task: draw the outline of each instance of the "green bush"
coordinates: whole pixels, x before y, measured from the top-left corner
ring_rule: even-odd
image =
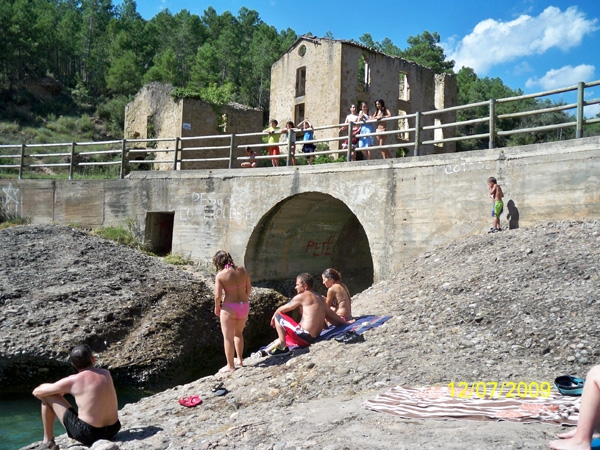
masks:
[[[148,253],[148,246],[144,242],[143,237],[136,223],[133,219],[127,219],[125,225],[118,226],[100,227],[93,230],[94,234],[105,239],[108,239],[123,245],[125,245]]]
[[[107,128],[114,137],[119,138],[123,137],[125,114],[125,108],[131,99],[123,94],[101,103],[96,110],[96,115],[107,123]]]
[[[61,116],[57,121],[58,131],[62,133],[68,134],[76,130],[77,126],[76,119],[72,117],[65,116]]]
[[[194,264],[194,261],[189,258],[187,258],[182,255],[169,253],[169,254],[164,257],[163,260],[166,263],[178,266],[190,265]]]
[[[92,120],[87,114],[83,114],[76,122],[78,130],[82,133],[86,134],[94,131],[94,124]]]

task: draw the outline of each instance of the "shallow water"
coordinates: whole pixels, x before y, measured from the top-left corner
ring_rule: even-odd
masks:
[[[36,441],[41,441],[43,437],[43,429],[40,414],[40,402],[29,394],[0,394],[0,450],[15,450],[24,447]],[[119,409],[128,403],[133,403],[149,393],[128,390],[123,392],[119,391],[118,395],[119,405]],[[56,420],[54,428],[55,435],[60,435],[65,433],[64,428],[60,422]]]

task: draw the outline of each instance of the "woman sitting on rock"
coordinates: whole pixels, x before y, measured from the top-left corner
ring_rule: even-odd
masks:
[[[215,279],[215,308],[214,312],[220,319],[224,342],[224,347],[227,365],[220,369],[219,372],[230,372],[236,369],[236,365],[243,366],[243,353],[244,347],[243,330],[248,317],[249,309],[249,297],[251,289],[251,282],[248,272],[242,267],[236,267],[229,252],[219,251],[213,256],[213,262],[218,272]],[[234,354],[238,356],[234,361]]]
[[[322,278],[323,284],[328,288],[326,300],[329,307],[339,316],[347,322],[352,321],[351,300],[348,289],[342,281],[341,274],[336,270],[332,268],[327,268],[322,274]]]

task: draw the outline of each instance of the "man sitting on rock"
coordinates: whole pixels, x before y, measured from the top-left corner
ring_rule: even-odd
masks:
[[[288,303],[278,308],[272,317],[271,326],[276,328],[278,335],[278,345],[268,353],[274,357],[289,354],[288,344],[303,347],[311,345],[325,327],[325,318],[330,324],[341,326],[347,323],[328,307],[324,298],[313,291],[314,285],[313,277],[307,273],[302,273],[296,279],[295,288],[298,294]],[[283,313],[293,311],[300,306],[302,315],[300,325]]]
[[[101,439],[112,439],[120,429],[121,425],[118,419],[118,408],[117,397],[112,378],[108,370],[94,367],[95,359],[89,346],[85,345],[78,345],[71,350],[70,357],[71,363],[78,373],[62,379],[54,383],[44,383],[34,389],[33,394],[42,401],[41,411],[44,433],[43,443],[37,448],[42,449],[58,450],[59,446],[54,441],[53,429],[55,417],[59,419],[65,428],[69,437],[89,446]],[[68,393],[74,396],[78,409],[78,413],[63,396]]]

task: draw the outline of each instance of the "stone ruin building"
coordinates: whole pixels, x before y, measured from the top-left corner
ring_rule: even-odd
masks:
[[[229,161],[184,161],[188,159],[228,158],[231,134],[259,132],[263,129],[263,110],[234,103],[223,105],[215,105],[201,100],[188,98],[174,99],[170,94],[173,89],[171,85],[153,82],[146,85],[138,92],[133,101],[126,105],[124,135],[125,139],[135,139],[189,137],[222,135],[223,138],[188,140],[180,141],[180,149],[218,146],[227,148],[208,150],[186,150],[179,152],[177,169],[207,169],[228,167]],[[149,157],[142,153],[132,153],[130,159],[143,158],[154,160],[164,160],[166,163],[153,164],[153,169],[172,170],[174,162],[174,140],[154,143],[133,143],[127,147],[143,148],[153,156]],[[256,136],[253,140],[249,138],[241,138],[236,141],[236,146],[257,142]],[[244,152],[239,148],[234,156],[243,156]],[[149,169],[139,163],[134,169]],[[166,152],[154,152],[155,149],[170,149]],[[239,167],[239,163],[235,162],[233,167]]]
[[[393,57],[354,42],[302,36],[273,65],[271,70],[270,117],[278,120],[281,126],[290,120],[297,124],[307,117],[315,127],[343,123],[353,102],[360,111],[360,102],[366,102],[373,112],[375,100],[382,98],[393,116],[445,109],[456,105],[456,77],[449,74],[436,74],[430,69],[398,57]],[[260,132],[264,127],[262,110],[238,104],[217,105],[191,98],[175,99],[170,96],[173,86],[159,83],[150,83],[143,87],[125,110],[125,139],[132,139],[189,137],[222,135],[222,138],[181,141],[180,148],[196,148],[185,152],[179,155],[177,169],[197,169],[228,168],[229,161],[184,161],[190,159],[228,158],[229,154],[229,134]],[[165,160],[165,164],[155,164],[153,169],[172,170],[174,162],[174,141],[156,143],[156,149],[169,149],[169,152],[155,152],[150,159]],[[456,111],[421,116],[421,128],[456,121]],[[455,136],[455,127],[421,130],[420,142]],[[455,142],[441,144],[420,144],[419,155],[455,152]],[[402,143],[414,141],[414,131],[407,131],[398,135],[389,135],[387,143],[403,148]],[[415,128],[414,118],[388,122],[388,130]],[[341,137],[337,128],[316,131],[316,138],[323,139]],[[236,146],[260,143],[260,138],[238,138]],[[413,146],[406,146],[404,151],[409,155],[414,155]],[[339,141],[330,141],[330,148],[339,149]],[[197,147],[228,147],[214,150],[201,150]],[[145,142],[135,145],[153,152]],[[243,152],[238,148],[236,156],[243,156]],[[140,158],[140,152],[130,158]],[[240,167],[235,161],[233,167]]]
[[[290,120],[297,124],[307,117],[315,127],[344,122],[351,104],[355,104],[360,112],[360,102],[366,102],[372,112],[375,107],[375,100],[382,98],[393,116],[443,109],[456,106],[456,80],[453,74],[436,74],[430,69],[398,57],[393,57],[354,42],[302,36],[271,67],[270,116],[282,123]],[[421,127],[454,122],[457,113],[451,112],[421,116]],[[433,130],[421,130],[420,142],[454,136],[455,126]],[[419,155],[455,152],[455,143],[420,145]],[[414,127],[414,118],[388,122],[388,130],[397,129],[401,130]],[[414,141],[414,132],[399,134],[399,140],[394,134],[388,137],[388,144],[397,142],[402,148],[402,140]],[[317,139],[340,137],[336,129],[316,131]],[[337,142],[332,142],[329,146],[333,149],[339,148]],[[408,155],[414,154],[412,147],[407,147]]]

